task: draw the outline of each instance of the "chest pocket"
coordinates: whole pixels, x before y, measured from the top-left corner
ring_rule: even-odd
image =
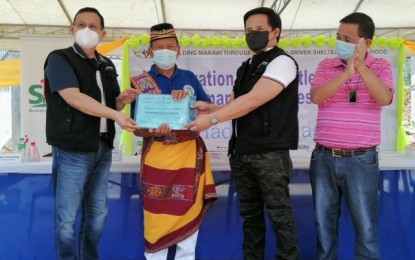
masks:
[[[267,61],[264,61],[258,65],[252,73],[252,77],[253,76],[260,74],[262,75],[265,71],[267,67],[268,63]]]
[[[116,79],[118,75],[117,74],[115,70],[112,66],[106,66],[104,70],[104,74],[106,78],[111,79]]]

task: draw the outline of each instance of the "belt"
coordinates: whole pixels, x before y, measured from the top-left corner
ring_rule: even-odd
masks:
[[[323,146],[319,144],[316,144],[316,149],[319,150],[324,151],[322,152],[330,154],[334,157],[350,157],[354,155],[360,155],[364,154],[369,151],[373,151],[377,150],[377,147],[376,146],[364,148],[352,149],[334,149]]]
[[[104,132],[106,133],[100,133],[99,137],[101,138],[99,139],[108,139],[109,137],[109,136],[108,132]]]

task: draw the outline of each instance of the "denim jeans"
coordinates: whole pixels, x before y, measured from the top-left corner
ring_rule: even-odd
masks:
[[[277,151],[259,154],[233,154],[230,158],[231,174],[234,179],[240,203],[240,213],[243,219],[243,251],[245,260],[264,260],[266,225],[265,227],[264,205],[276,237],[277,245],[277,254],[276,259],[292,260],[299,259],[299,253],[295,225],[290,205],[289,184],[292,173],[292,162],[288,150],[279,150]]]
[[[355,259],[380,259],[380,249],[377,229],[378,197],[379,168],[378,163],[378,151],[368,151],[361,155],[353,155],[349,157],[335,157],[328,153],[320,149],[314,149],[311,159],[310,168],[310,179],[313,195],[314,206],[316,218],[317,240],[317,259],[322,260],[331,259],[329,260],[337,259],[338,233],[338,224],[340,212],[342,195],[343,195],[349,210],[355,233]]]
[[[56,146],[52,147],[53,155],[53,163],[52,167],[54,195],[55,199],[55,242],[57,257],[60,260],[75,260],[98,259],[98,252],[97,248],[103,229],[108,210],[107,197],[108,177],[112,159],[112,155],[111,148],[101,139],[98,152],[74,152],[61,149]],[[78,240],[78,249],[76,241],[76,218],[80,205],[82,214]]]

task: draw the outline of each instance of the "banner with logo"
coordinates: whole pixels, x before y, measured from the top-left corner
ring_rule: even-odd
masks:
[[[22,36],[20,41],[21,47],[21,136],[27,134],[31,140],[35,140],[42,155],[51,151],[50,147],[46,144],[45,131],[45,117],[46,105],[43,98],[42,87],[44,61],[50,51],[72,45],[74,39],[70,36]],[[250,56],[249,50],[243,48],[231,49],[233,48],[212,47],[202,48],[182,47],[178,61],[178,66],[184,69],[188,69],[194,72],[213,102],[218,105],[226,104],[229,100],[237,68]],[[300,135],[299,150],[311,151],[314,144],[313,139],[315,128],[317,105],[311,104],[309,90],[317,64],[324,58],[336,56],[334,50],[327,45],[320,47],[313,45],[307,47],[300,46],[296,48],[288,47],[284,49],[296,59],[299,65],[300,78],[299,95],[299,111]],[[213,158],[221,158],[226,157],[228,142],[231,135],[231,122],[223,122],[201,133]],[[387,151],[395,151],[397,122],[397,103],[395,94],[393,104],[383,108],[382,117],[382,140],[381,149]],[[146,46],[142,45],[129,51],[129,75],[133,76],[148,70],[153,63],[149,56]],[[395,80],[397,83],[398,67],[398,49],[393,50],[388,47],[377,46],[370,50],[375,56],[385,58],[391,63]]]
[[[190,70],[194,72],[213,102],[218,105],[225,105],[229,100],[235,78],[236,71],[243,61],[250,57],[248,49],[223,49],[210,47],[206,48],[181,48],[177,64],[181,68]],[[299,65],[299,115],[299,149],[311,152],[314,146],[313,138],[315,130],[317,111],[317,105],[311,104],[310,89],[318,63],[325,58],[335,57],[335,51],[328,46],[318,47],[313,45],[308,47],[286,48],[286,52],[296,59]],[[216,125],[201,133],[201,135],[205,141],[212,158],[221,157],[226,157],[228,143],[232,130],[230,121]],[[394,97],[393,104],[384,108],[382,114],[382,139],[381,150],[394,151],[396,140],[396,102]],[[148,70],[153,63],[145,46],[141,46],[131,50],[129,55],[130,76],[134,76]],[[397,76],[398,68],[397,59],[398,51],[387,48],[376,47],[370,50],[373,55],[384,58],[391,63],[395,80]]]
[[[43,68],[46,57],[52,50],[67,47],[73,45],[73,37],[67,36],[35,36],[25,35],[20,37],[21,63],[21,80],[20,89],[21,93],[20,97],[21,105],[21,136],[28,135],[30,141],[35,141],[41,155],[51,152],[51,149],[46,142],[45,126],[46,122],[46,106],[43,95],[42,84],[44,76],[44,72]]]

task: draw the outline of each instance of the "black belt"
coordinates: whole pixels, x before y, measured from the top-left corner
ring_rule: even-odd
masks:
[[[334,149],[323,146],[319,144],[316,144],[316,149],[319,150],[324,151],[322,152],[330,154],[334,157],[350,157],[353,155],[360,155],[364,154],[369,151],[373,151],[377,150],[377,147],[376,146],[364,148],[352,149]]]
[[[109,135],[108,132],[104,132],[106,133],[100,133],[99,137],[101,138],[99,139],[109,139]]]

